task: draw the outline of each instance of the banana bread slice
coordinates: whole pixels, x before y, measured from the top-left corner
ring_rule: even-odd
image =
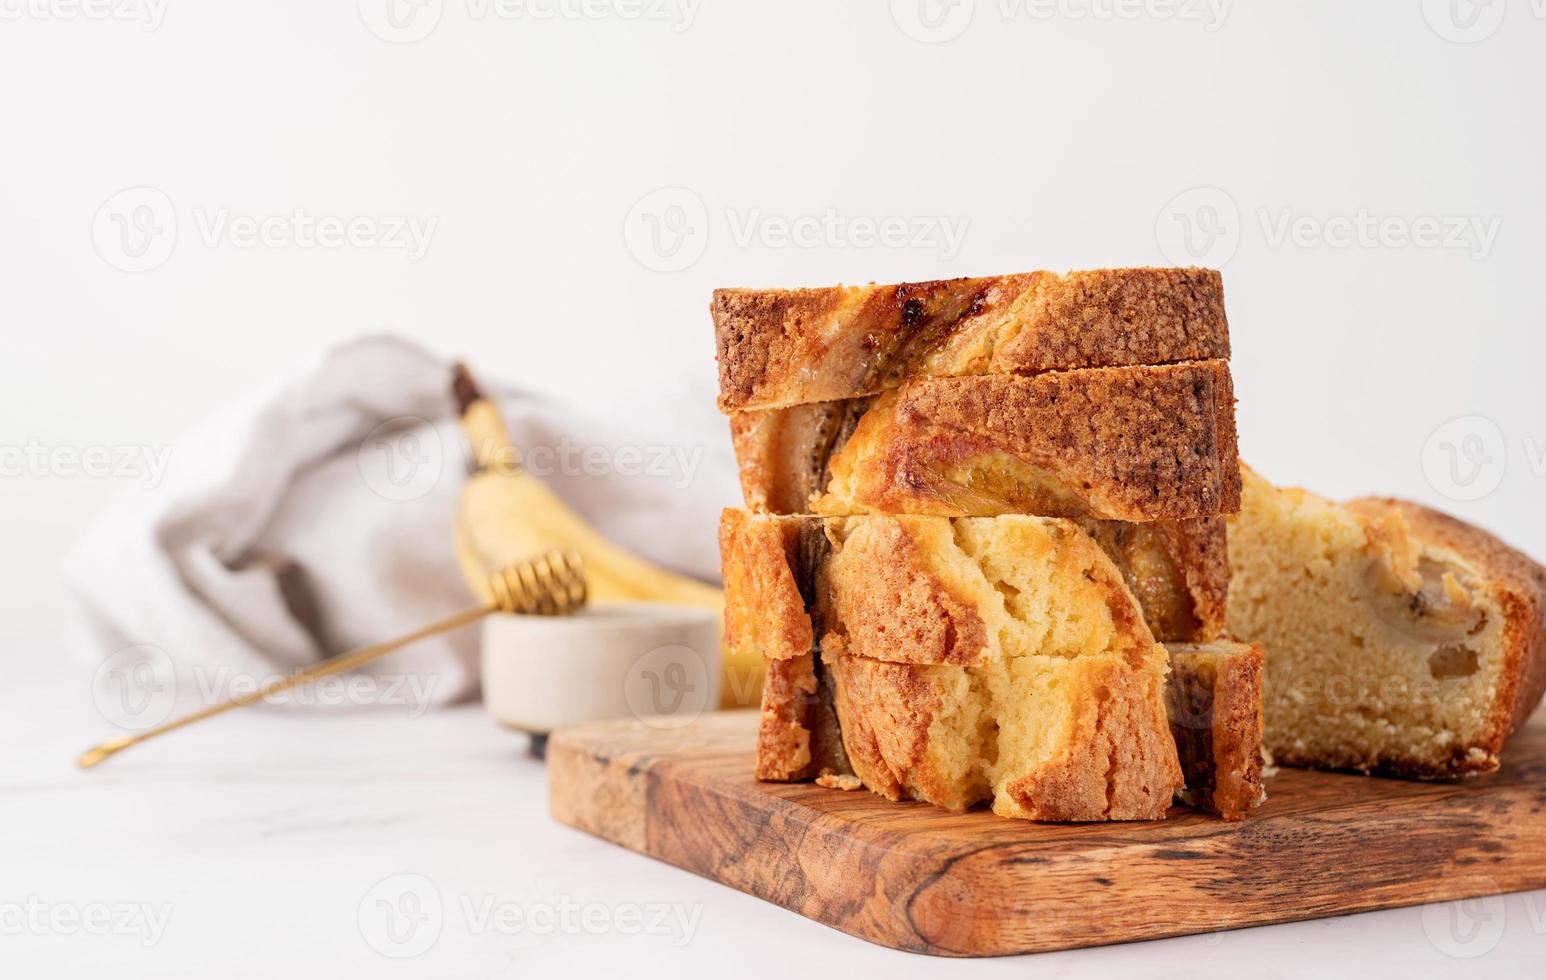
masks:
[[[1537,706],[1546,684],[1546,569],[1481,529],[1419,505],[1392,499],[1365,499],[1343,506],[1298,489],[1278,489],[1247,469],[1241,511],[1228,522],[1232,573],[1225,623],[1230,636],[1266,646],[1265,746],[1280,764],[1345,769],[1415,778],[1449,778],[1496,770],[1504,743]]]
[[[1264,652],[1259,645],[1227,642],[1200,644],[1166,644],[1172,667],[1165,701],[1186,785],[1178,797],[1186,804],[1220,815],[1227,820],[1238,820],[1267,799],[1262,775],[1263,673]]]
[[[876,630],[857,629],[855,654],[876,659],[968,664],[988,659],[1005,639],[1022,635],[983,591],[981,568],[963,556],[957,543],[975,524],[909,517],[854,519],[759,515],[729,508],[722,513],[719,536],[725,589],[734,594],[725,611],[725,642],[733,657],[789,659],[808,653],[829,621],[876,624]],[[1149,632],[1179,641],[1217,638],[1213,618],[1222,621],[1224,594],[1212,587],[1227,585],[1228,568],[1222,521],[1208,523],[1208,534],[1171,534],[1166,526],[1057,521],[1050,526],[1084,531],[1052,534],[1010,523],[1004,539],[1022,538],[1016,560],[1045,580],[1072,575],[1083,579],[1073,589],[1120,612],[1136,596]],[[916,610],[918,624],[902,646],[887,630],[898,609]],[[1038,611],[1038,630],[1067,630],[1085,624],[1058,622],[1056,610]],[[884,574],[868,572],[871,561],[886,561]],[[834,539],[845,543],[842,552],[833,550]],[[1098,642],[1088,633],[1081,643]]]
[[[954,519],[922,517],[779,518],[729,510],[722,516],[721,540],[727,596],[726,647],[766,657],[771,681],[765,686],[757,768],[760,779],[799,779],[853,771],[873,790],[890,798],[920,798],[954,810],[991,797],[999,814],[1046,820],[1159,819],[1182,780],[1162,701],[1167,663],[1121,574],[1091,537],[1072,521],[1020,516]],[[846,759],[822,749],[837,728]],[[815,647],[801,650],[803,609]],[[831,700],[836,716],[825,715],[821,700]]]
[[[857,775],[869,789],[892,800],[915,799],[958,811],[988,799],[999,816],[1044,821],[1162,820],[1182,783],[1175,746],[1165,728],[1163,693],[1166,660],[1162,648],[1153,647],[1135,659],[1110,653],[1072,657],[1044,652],[973,667],[885,662],[843,655],[840,639],[823,648],[823,658],[832,677],[843,740]]]
[[[1226,361],[1057,372],[1028,378],[990,376],[918,381],[871,399],[735,414],[730,421],[746,505],[781,513],[913,513],[946,516],[991,516],[1014,513],[1127,521],[1186,520],[1237,510],[1239,488],[1232,384]]]
[[[1181,520],[1237,511],[1239,485],[1232,385],[1226,361],[1177,365],[1055,372],[1030,378],[997,376],[921,381],[877,397],[828,464],[831,480],[811,509],[822,514],[913,513],[946,516],[990,516],[1015,513],[1128,521]]]
[[[1034,373],[1075,368],[1170,363],[1230,356],[1221,279],[1217,271],[1195,268],[1130,268],[1058,273],[1046,272],[898,284],[801,289],[720,289],[714,293],[711,308],[715,329],[722,412],[848,399],[880,393],[913,378],[992,373]]]
[[[823,528],[816,521],[759,519],[742,510],[726,509],[721,516],[719,540],[726,597],[723,640],[727,657],[744,662],[762,661],[765,667],[756,762],[756,778],[775,781],[805,781],[826,774],[852,774],[839,735],[830,682],[816,652],[816,639],[810,610],[815,594],[814,572],[828,548]]]
[[[1206,642],[1221,637],[1229,577],[1225,518],[1215,517],[1189,521],[1140,524],[1086,520],[1076,522],[1109,557],[1140,604],[1148,627],[1161,642]],[[800,537],[825,539],[819,519],[793,516],[782,520],[756,519],[745,511],[727,510],[721,521],[720,543],[725,580],[737,579],[739,591],[761,597],[759,604],[727,608],[726,636],[758,635],[763,646],[747,656],[793,657],[809,650],[812,640],[805,602],[812,595],[810,584],[797,584],[797,569],[810,569],[819,549]]]

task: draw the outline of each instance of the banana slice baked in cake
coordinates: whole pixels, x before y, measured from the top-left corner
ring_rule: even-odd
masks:
[[[1137,523],[1085,520],[1075,521],[1111,558],[1139,603],[1151,632],[1159,641],[1209,641],[1222,636],[1229,577],[1227,531],[1224,517],[1219,516],[1183,521]]]
[[[1088,367],[1160,364],[1230,357],[1220,275],[1214,270],[1136,268],[1057,273],[1045,272],[900,284],[800,289],[720,289],[712,300],[720,385],[719,407],[725,412],[841,400],[879,393],[910,379],[992,373],[1023,374]]]
[[[1546,568],[1480,529],[1411,502],[1369,498],[1341,505],[1298,489],[1278,489],[1247,469],[1241,511],[1228,522],[1232,577],[1227,604],[1227,628],[1232,637],[1266,646],[1265,744],[1280,764],[1346,769],[1416,778],[1448,778],[1495,770],[1505,741],[1539,704],[1546,681]]]
[[[921,799],[957,811],[987,799],[1000,815],[1042,820],[1161,819],[1182,780],[1163,700],[1168,655],[1156,642],[1121,574],[1091,537],[1070,520],[1021,516],[956,519],[908,516],[781,518],[727,510],[720,531],[727,591],[726,642],[731,649],[768,656],[770,673],[758,746],[758,777],[797,779],[852,771],[872,790],[893,799]],[[827,702],[835,712],[842,753],[835,752]]]
[[[1181,520],[1237,510],[1239,488],[1233,394],[1227,362],[1053,372],[1028,378],[991,376],[916,381],[871,399],[742,413],[731,416],[732,433],[747,503],[787,513],[914,513],[947,516],[989,516],[1012,513],[1134,521]]]

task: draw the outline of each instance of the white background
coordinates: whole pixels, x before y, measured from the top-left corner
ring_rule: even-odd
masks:
[[[1428,0],[1225,4],[1083,2],[748,0],[614,4],[401,0],[395,29],[384,1],[113,2],[126,19],[100,19],[66,0],[0,0],[0,446],[164,448],[240,390],[296,371],[332,344],[371,330],[394,329],[506,379],[627,416],[661,440],[724,440],[716,413],[708,294],[719,285],[810,285],[1197,260],[1224,269],[1243,455],[1270,478],[1339,496],[1388,492],[1442,506],[1546,558],[1546,398],[1540,381],[1546,319],[1546,149],[1539,98],[1546,89],[1546,3]],[[137,478],[85,477],[52,469],[0,477],[1,656],[8,671],[54,673],[64,604],[55,566],[77,532],[114,495],[155,493]],[[422,256],[383,242],[320,248],[294,239],[294,211],[317,217],[434,224]],[[937,241],[872,244],[863,228],[887,220],[966,230],[957,250]],[[205,230],[213,222],[276,216],[283,243],[247,244]],[[779,238],[780,224],[827,218],[832,230],[798,244]],[[1340,237],[1360,213],[1383,223],[1374,241]],[[135,273],[122,241],[161,263]],[[1410,240],[1436,224],[1451,246]]]

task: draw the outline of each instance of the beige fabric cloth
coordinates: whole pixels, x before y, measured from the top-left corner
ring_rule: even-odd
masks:
[[[67,562],[66,575],[87,614],[81,644],[96,668],[99,706],[105,684],[151,683],[163,701],[168,683],[183,706],[202,703],[336,653],[406,632],[474,602],[456,567],[450,529],[467,463],[450,392],[451,364],[404,340],[374,336],[337,348],[295,382],[245,398],[175,446],[162,485],[111,511],[88,532]],[[719,574],[714,532],[719,508],[738,499],[734,464],[722,419],[708,417],[696,438],[660,439],[543,399],[500,388],[479,377],[494,392],[529,467],[611,539],[668,567],[712,581]],[[336,686],[331,696],[349,703],[413,701],[413,708],[463,699],[477,692],[476,628],[422,642],[369,667],[352,692]]]

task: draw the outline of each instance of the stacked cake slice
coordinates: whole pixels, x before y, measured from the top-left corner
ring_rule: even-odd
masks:
[[[1171,656],[1160,643],[1207,644],[1221,635],[1229,575],[1223,516],[1239,509],[1240,486],[1221,284],[1211,270],[1131,269],[1057,275],[1044,273],[879,287],[717,292],[713,303],[723,409],[730,417],[748,511],[726,511],[720,533],[727,597],[726,640],[735,652],[760,654],[768,667],[757,766],[760,779],[855,781],[891,799],[921,799],[955,810],[988,800],[999,814],[1042,820],[1157,819],[1183,785],[1178,743],[1212,773],[1214,733],[1178,739],[1173,733],[1216,713],[1187,712],[1166,688]],[[1220,811],[1259,790],[1259,759],[1246,744],[1244,770],[1191,797]],[[1261,694],[1257,671],[1210,670],[1207,694],[1221,705]]]

